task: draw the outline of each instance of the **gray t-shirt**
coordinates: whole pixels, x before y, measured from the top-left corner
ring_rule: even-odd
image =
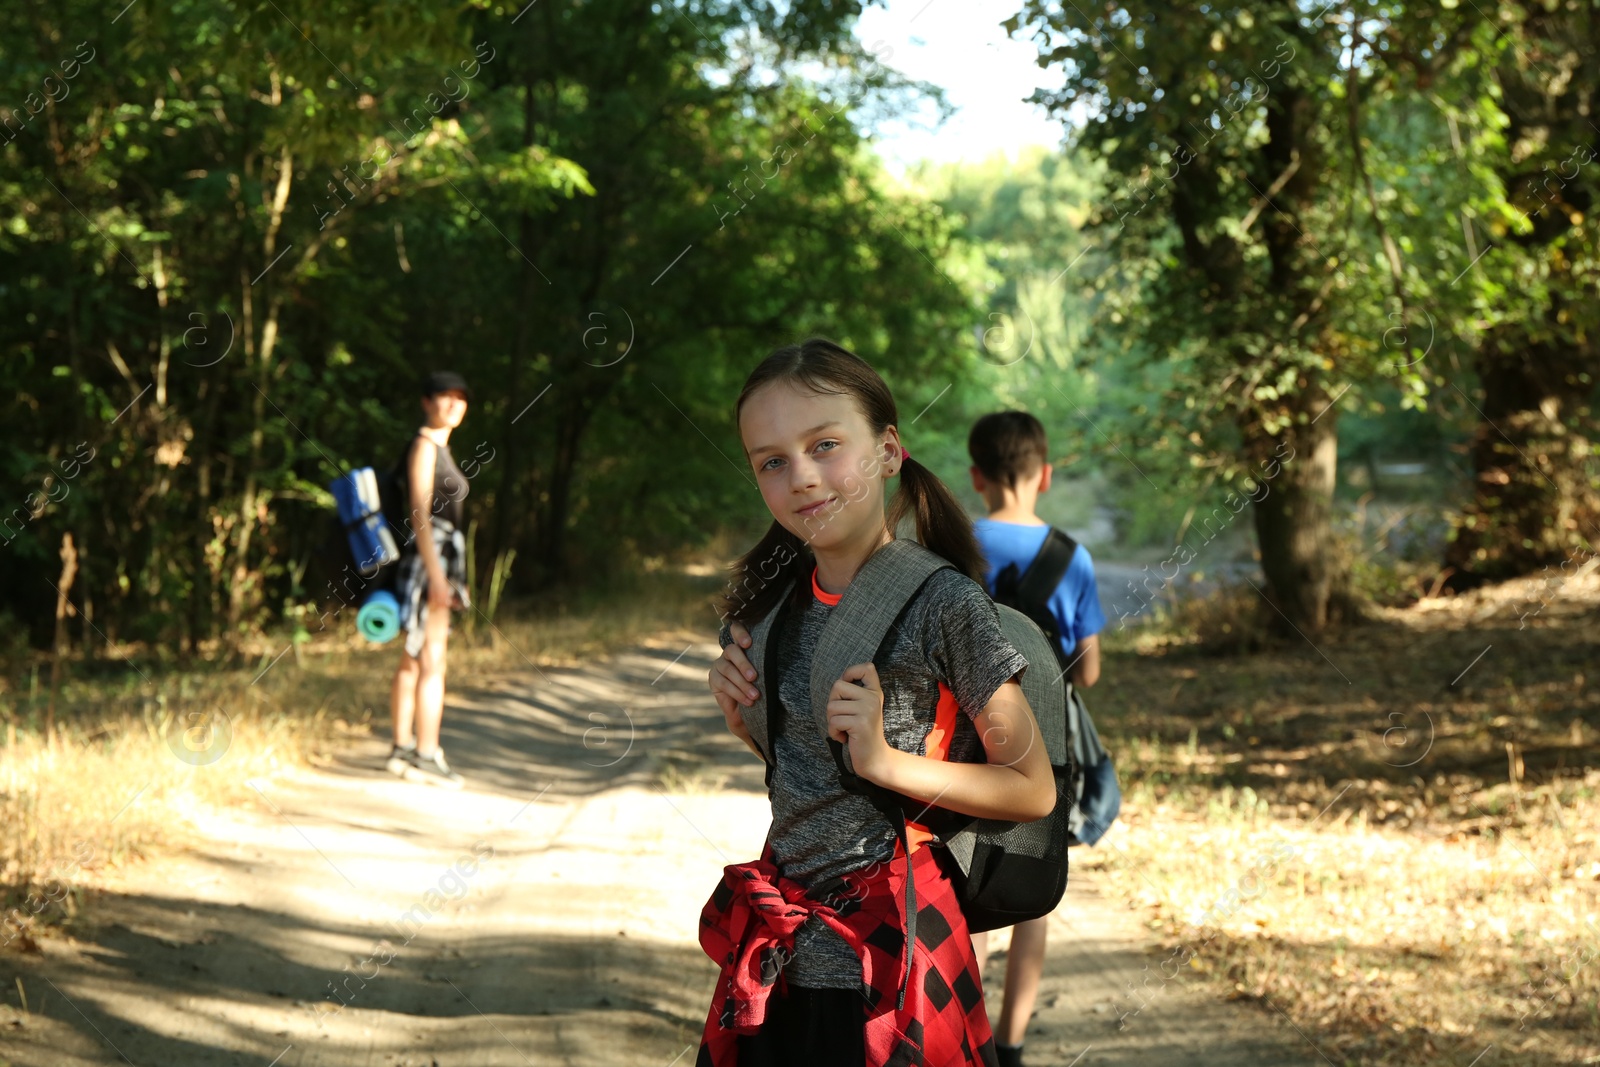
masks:
[[[810,709],[810,664],[823,626],[832,608],[813,595],[805,611],[791,610],[778,639],[779,696],[784,706],[784,728],[773,743],[777,760],[771,783],[772,824],[769,836],[779,871],[821,897],[838,877],[893,858],[896,840],[892,827],[868,799],[844,792],[826,739]],[[884,733],[892,747],[924,756],[944,684],[959,707],[946,758],[956,762],[983,762],[983,747],[972,721],[1002,684],[1020,674],[1029,664],[1003,634],[995,605],[980,584],[951,568],[934,574],[885,640],[886,658],[878,667],[884,695]],[[784,973],[789,982],[806,987],[859,988],[862,979],[859,957],[841,938],[817,919],[808,920],[796,934],[794,956]],[[726,622],[718,636],[723,648],[731,642]],[[767,685],[756,663],[758,688]]]

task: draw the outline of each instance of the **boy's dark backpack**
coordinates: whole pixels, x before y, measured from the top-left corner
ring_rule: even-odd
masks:
[[[1026,823],[978,819],[936,808],[878,787],[854,774],[845,745],[828,738],[843,789],[868,798],[895,828],[905,851],[908,814],[940,836],[963,913],[972,932],[994,929],[1049,914],[1061,900],[1067,880],[1068,817],[1071,807],[1072,758],[1065,731],[1065,687],[1054,671],[1030,669],[1023,673],[1022,687],[1035,715],[1056,782],[1057,808],[1045,818]],[[810,680],[813,727],[826,734],[827,695],[845,667],[869,659],[885,663],[889,633],[933,574],[952,565],[913,540],[897,539],[877,550],[863,565],[828,617],[813,657]],[[750,627],[751,645],[745,652],[766,680],[778,678],[775,634],[780,633],[794,587],[790,583],[774,610]],[[756,687],[760,695],[752,707],[742,709],[745,725],[766,759],[769,789],[774,757],[771,739],[778,732],[784,711],[780,701],[766,699],[770,684]],[[996,605],[1006,638],[1033,664],[1051,665],[1043,634],[1030,620],[1007,606]],[[915,882],[908,869],[906,951],[915,941]]]
[[[1114,765],[1102,744],[1077,688],[1068,680],[1073,660],[1062,647],[1060,627],[1049,605],[1079,546],[1069,535],[1052,526],[1039,552],[1020,575],[1014,562],[1006,565],[996,576],[993,597],[997,603],[1016,609],[1033,621],[1046,637],[1067,687],[1067,730],[1078,774],[1073,784],[1075,802],[1070,824],[1071,844],[1094,844],[1103,836],[1120,811],[1121,792]]]

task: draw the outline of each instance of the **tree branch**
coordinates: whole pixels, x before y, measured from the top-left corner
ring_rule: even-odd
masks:
[[[1383,245],[1388,262],[1396,298],[1402,311],[1406,308],[1403,268],[1397,246],[1385,225],[1377,199],[1374,184],[1367,169],[1361,137],[1358,92],[1359,81],[1354,51],[1365,43],[1353,18],[1351,60],[1347,68],[1347,96],[1349,112],[1349,124],[1354,166],[1362,181],[1373,219]]]
[[[1241,221],[1241,232],[1247,232],[1264,209],[1299,169],[1301,158],[1297,147],[1291,149],[1290,161],[1278,177],[1263,194],[1261,199],[1255,204]]]

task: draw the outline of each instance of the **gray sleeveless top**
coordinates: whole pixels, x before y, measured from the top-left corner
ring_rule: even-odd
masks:
[[[468,480],[454,460],[448,446],[437,446],[435,450],[435,466],[432,504],[432,513],[435,518],[445,520],[455,529],[463,529],[464,502],[469,492]],[[411,447],[417,447],[415,437]],[[419,431],[417,438],[423,437]],[[404,469],[409,470],[409,462]]]

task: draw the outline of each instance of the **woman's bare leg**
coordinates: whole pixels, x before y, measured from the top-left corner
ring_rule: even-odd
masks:
[[[414,743],[413,731],[419,671],[419,660],[409,655],[402,648],[401,659],[391,684],[391,710],[393,726],[393,744],[404,747]]]
[[[419,660],[419,670],[415,693],[415,720],[417,749],[420,755],[430,755],[438,749],[444,697],[446,670],[446,644],[449,630],[450,614],[448,610],[430,610],[425,627],[425,637]]]

